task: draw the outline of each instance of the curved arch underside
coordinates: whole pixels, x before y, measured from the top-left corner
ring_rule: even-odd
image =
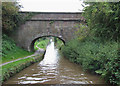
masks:
[[[29,51],[34,51],[34,44],[39,38],[46,37],[56,37],[63,41],[64,45],[65,44],[65,40],[62,38],[57,36],[49,35],[45,35],[47,36],[42,36],[34,39],[31,43],[29,47]]]

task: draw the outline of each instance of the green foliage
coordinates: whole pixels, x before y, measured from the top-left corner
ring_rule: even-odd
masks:
[[[117,41],[118,39],[119,36],[120,38],[119,30],[120,32],[120,14],[119,16],[120,12],[120,2],[111,3],[105,2],[100,2],[102,3],[95,2],[97,3],[90,3],[89,2],[90,6],[86,7],[84,11],[83,16],[85,17],[89,28],[94,32],[95,36],[97,36],[103,38],[103,36],[105,40],[113,40],[113,39]]]
[[[17,27],[19,23],[20,20],[21,22],[21,18],[18,13],[18,12],[20,8],[20,4],[19,6],[17,2],[3,2],[2,5],[2,26],[3,32],[8,33],[9,31],[13,31],[13,29]]]
[[[54,40],[56,48],[60,49],[64,44],[64,42],[60,39],[56,37],[54,37]]]
[[[48,44],[49,40],[47,39],[41,38],[37,40],[34,44],[34,49],[37,50],[40,48],[45,50]]]
[[[93,73],[99,74],[108,82],[112,84],[116,84],[119,85],[120,83],[120,46],[119,48],[120,40],[117,38],[120,37],[119,30],[120,32],[120,2],[111,3],[107,2],[100,2],[102,3],[97,2],[95,3],[88,3],[89,5],[84,10],[83,15],[87,21],[88,27],[86,27],[82,25],[80,29],[76,32],[77,38],[70,41],[71,42],[66,43],[66,46],[63,47],[62,50],[63,55],[73,62],[82,65],[82,66],[84,70],[88,70]],[[85,34],[84,29],[85,28],[89,28],[89,34],[85,35],[81,35],[84,34]]]
[[[71,42],[66,43],[66,46],[63,47],[62,50],[63,55],[69,59],[69,60],[78,64],[82,65],[83,69],[85,70],[89,70],[90,72],[100,74],[106,81],[111,83],[114,84],[119,84],[120,78],[120,59],[118,53],[118,43],[114,41],[101,42],[101,39],[97,37],[88,37],[82,40],[78,40],[76,39],[69,41]]]
[[[13,40],[7,36],[8,35],[3,34],[2,47],[2,61],[3,63],[9,61],[19,58],[27,56],[33,54],[33,53],[26,51],[16,46]]]
[[[50,21],[49,23],[50,25],[54,23],[54,21]]]
[[[10,33],[13,32],[22,24],[28,19],[32,17],[30,16],[34,16],[33,15],[32,13],[26,13],[26,15],[24,15],[20,13],[19,12],[20,7],[21,9],[21,5],[20,5],[16,2],[3,2],[2,5],[2,27],[3,31],[2,29],[3,33],[4,33],[8,35],[12,34]]]
[[[76,30],[78,31],[75,31],[75,34],[79,40],[81,40],[87,36],[89,31],[89,30],[88,26],[84,24],[85,25],[81,24],[80,25],[76,25],[76,28],[80,28]]]
[[[20,60],[12,63],[7,64],[3,66],[2,67],[2,82],[6,80],[15,74],[19,72],[23,69],[29,66],[34,63],[39,61],[43,59],[43,57],[41,56],[37,56],[35,57],[34,57],[23,59]]]
[[[75,62],[78,60],[76,59],[79,55],[78,52],[75,52],[78,45],[78,44],[77,40],[71,40],[71,41],[65,44],[65,46],[63,46],[61,52],[62,50],[62,54],[67,58],[71,60],[69,61]]]

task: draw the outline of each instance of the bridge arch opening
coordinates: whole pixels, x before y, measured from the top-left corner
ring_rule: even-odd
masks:
[[[49,35],[47,36],[42,36],[38,37],[33,40],[32,41],[30,45],[29,50],[30,51],[34,52],[38,50],[38,48],[44,50],[45,50],[44,46],[47,46],[49,44],[50,40],[50,39],[54,39],[52,40],[56,43],[54,44],[57,45],[58,40],[60,45],[60,41],[61,41],[61,45],[64,45],[65,44],[65,40],[62,38],[57,36]],[[60,47],[61,46],[59,46],[59,47]]]

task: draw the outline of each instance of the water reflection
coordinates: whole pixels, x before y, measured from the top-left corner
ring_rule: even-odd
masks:
[[[34,64],[31,66],[25,69],[19,73],[12,77],[7,82],[6,80],[5,84],[39,84],[37,83],[42,84],[40,83],[45,84],[104,84],[104,81],[102,80],[97,76],[93,75],[83,72],[80,66],[71,62],[64,58],[59,56],[58,51],[54,46],[54,42],[51,41],[51,42],[47,47],[46,53],[43,60],[39,63]]]
[[[47,46],[46,53],[43,60],[41,61],[39,65],[42,66],[40,65],[45,66],[49,65],[48,66],[52,65],[52,67],[55,63],[55,67],[58,61],[58,57],[59,59],[58,55],[58,51],[59,50],[55,49],[54,44],[55,43],[51,41],[51,44]]]

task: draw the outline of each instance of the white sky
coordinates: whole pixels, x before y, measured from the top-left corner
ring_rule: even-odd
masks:
[[[82,1],[78,0],[19,0],[19,1],[23,7],[23,8],[20,9],[23,11],[30,11],[45,12],[80,12],[83,8],[81,4],[83,4]]]

